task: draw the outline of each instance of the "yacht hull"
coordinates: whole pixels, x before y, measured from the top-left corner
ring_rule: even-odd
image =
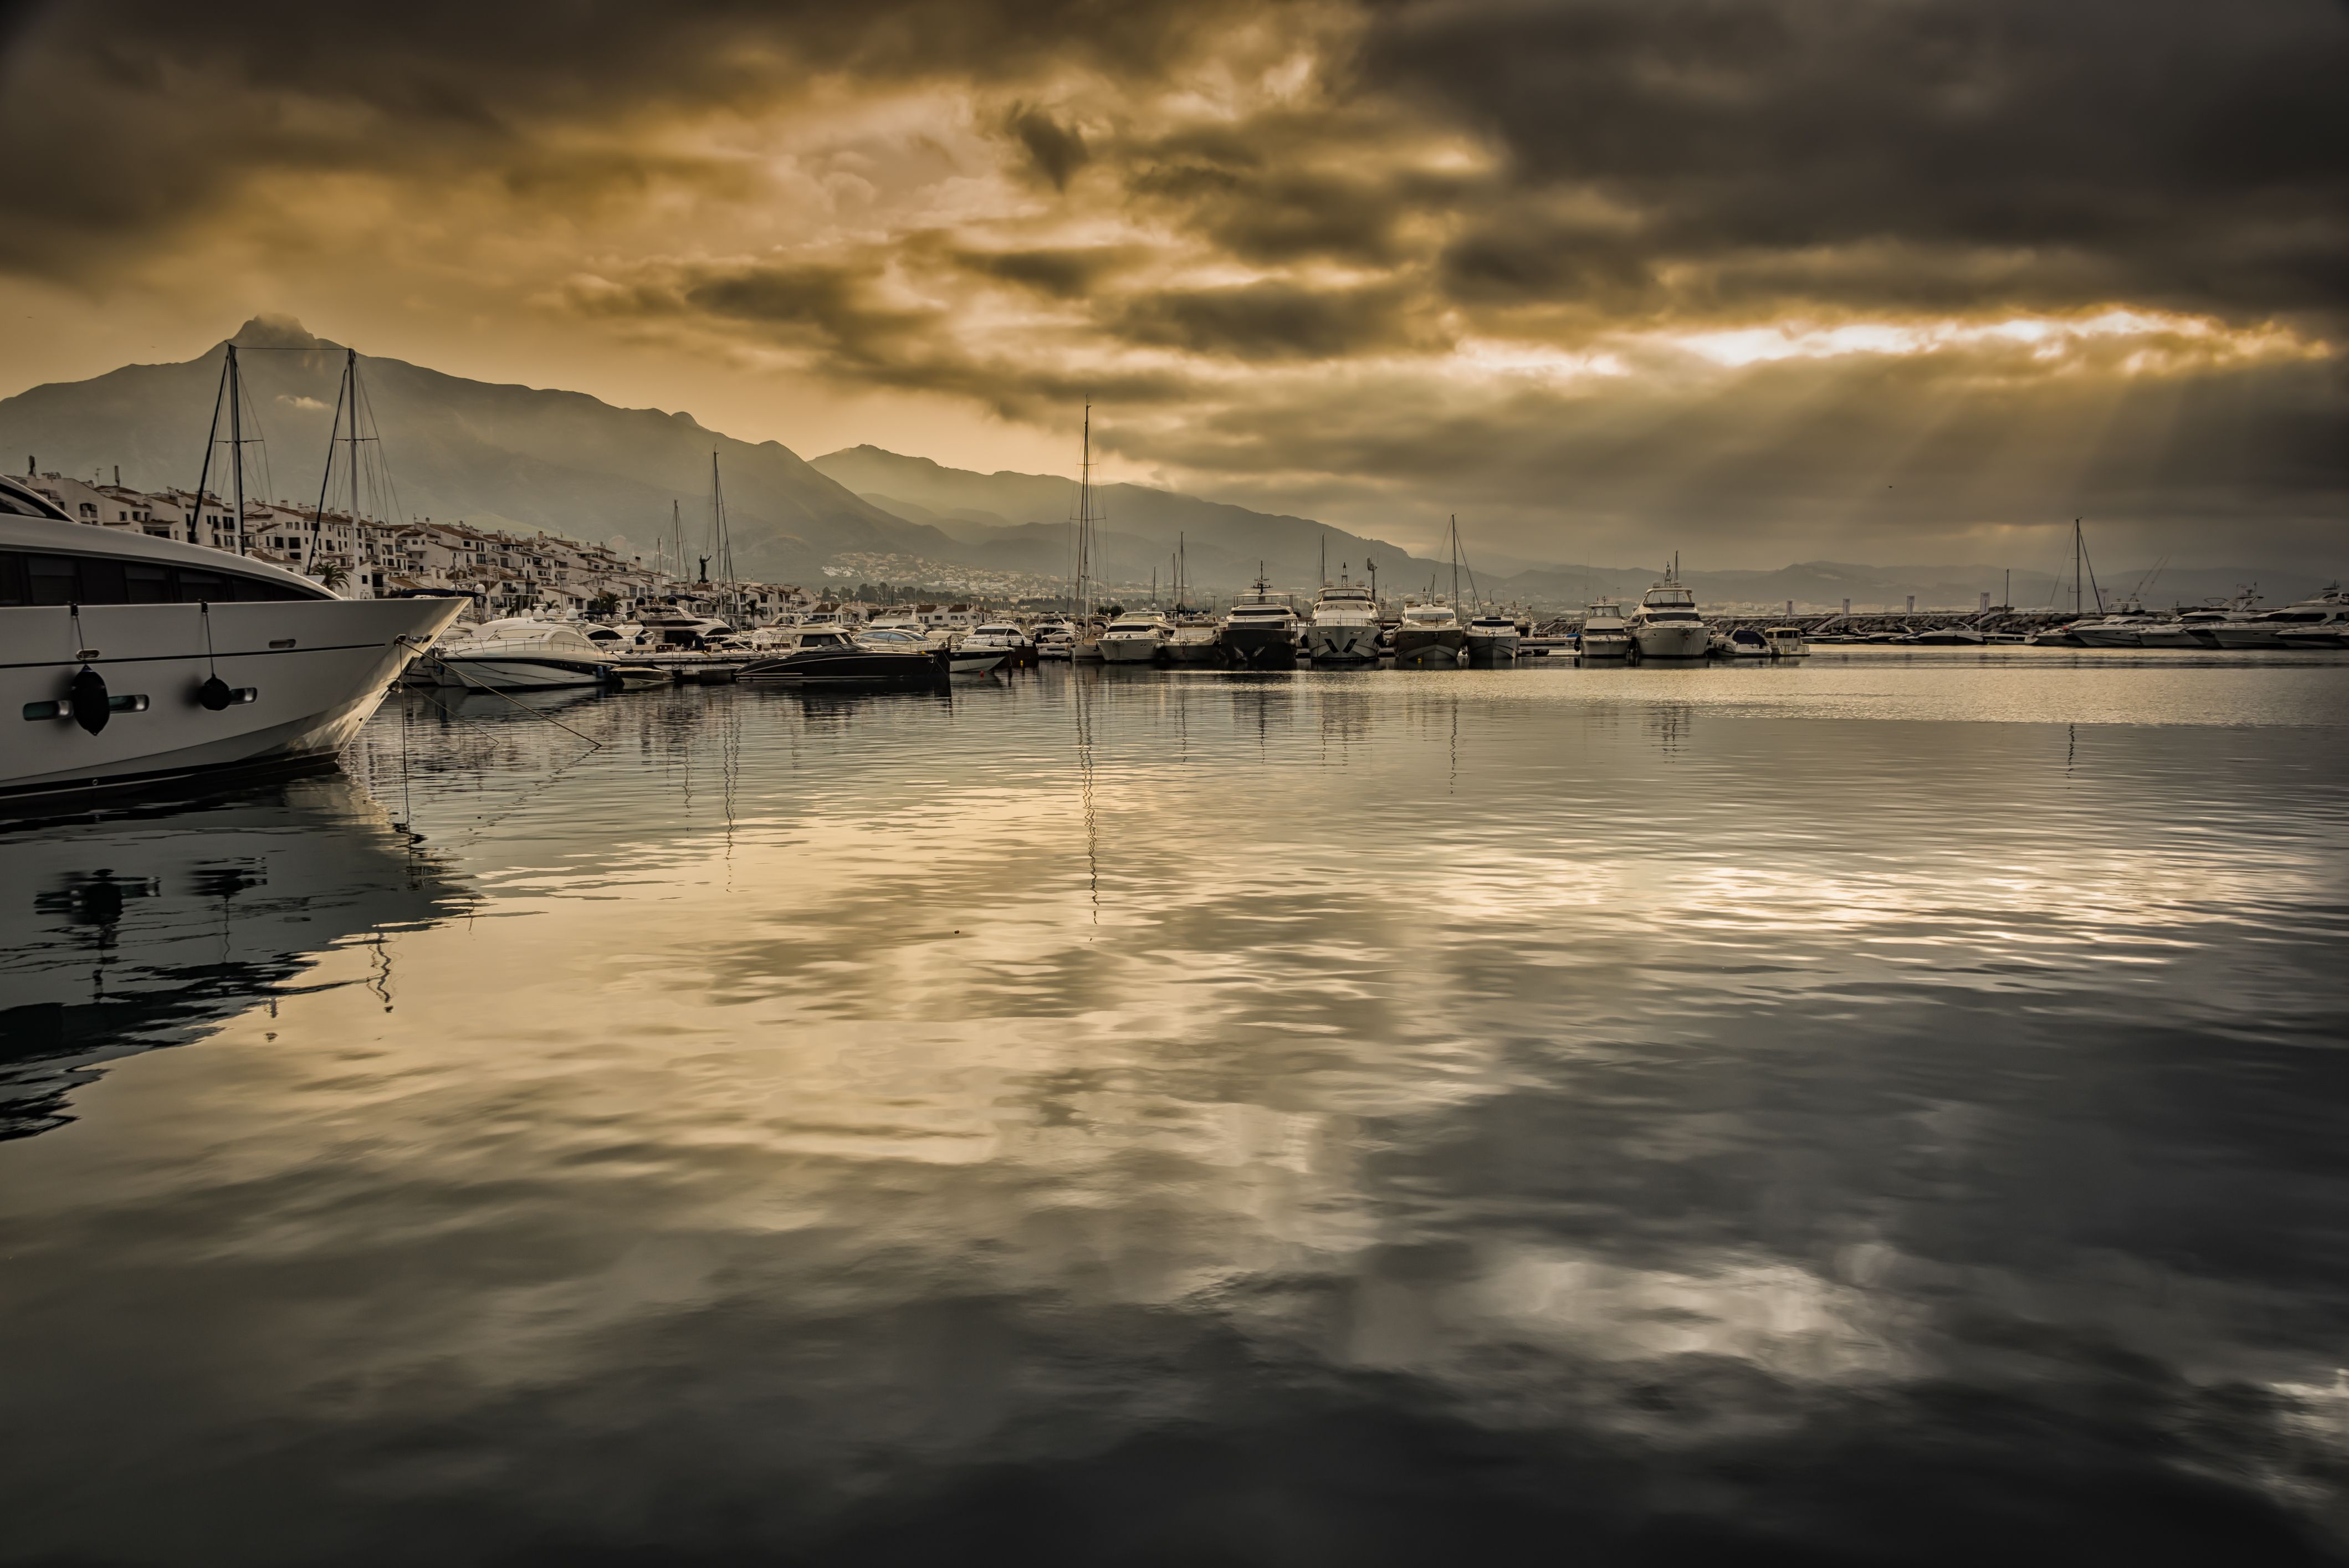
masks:
[[[80,608],[78,632],[67,606],[0,608],[0,722],[13,726],[10,747],[0,748],[0,810],[43,810],[83,796],[173,789],[206,774],[325,765],[370,716],[392,683],[464,606],[455,598],[235,603],[199,604],[87,605]],[[25,719],[19,716],[46,703],[62,703],[84,661],[57,656],[76,650],[78,639],[113,700],[146,699],[143,707],[109,712],[95,735],[70,717]],[[202,706],[195,693],[214,673],[227,686],[254,696],[216,711]]]
[[[1406,625],[1397,629],[1394,635],[1394,655],[1398,665],[1423,665],[1458,664],[1466,647],[1464,632],[1458,627],[1416,628]]]
[[[1373,663],[1379,658],[1378,635],[1380,628],[1374,624],[1309,624],[1304,632],[1306,655],[1315,663]]]
[[[1677,622],[1668,624],[1651,624],[1637,627],[1631,634],[1631,639],[1642,659],[1699,659],[1707,655],[1712,634],[1701,622]]]
[[[1297,645],[1293,634],[1286,628],[1226,627],[1223,630],[1220,640],[1226,660],[1242,667],[1270,667],[1293,664],[1297,654]]]
[[[928,653],[880,652],[854,648],[802,649],[778,658],[756,661],[742,667],[739,678],[746,682],[787,684],[802,686],[853,687],[870,689],[936,689],[947,684],[949,673],[947,662]]]
[[[1198,636],[1187,637],[1179,634],[1162,649],[1166,663],[1181,665],[1209,665],[1221,662],[1222,655],[1219,641],[1216,636]]]
[[[2098,628],[2080,628],[2074,633],[2075,638],[2081,645],[2096,648],[2136,648],[2143,645],[2140,634],[2136,629],[2119,630]]]
[[[1631,647],[1631,640],[1627,633],[1619,631],[1595,633],[1586,631],[1578,638],[1577,650],[1580,656],[1587,659],[1620,659],[1628,657]]]
[[[2275,650],[2284,645],[2274,632],[2263,627],[2238,626],[2221,626],[2211,629],[2209,634],[2219,648],[2238,651]]]
[[[1157,662],[1163,644],[1153,638],[1118,636],[1114,638],[1105,637],[1098,644],[1102,657],[1106,663],[1126,665],[1149,665]]]
[[[1522,639],[1517,633],[1492,634],[1470,631],[1466,635],[1466,648],[1471,660],[1492,660],[1513,659],[1517,655]]]
[[[519,654],[508,655],[449,655],[440,658],[440,686],[509,691],[608,685],[615,661],[564,655],[537,655]]]

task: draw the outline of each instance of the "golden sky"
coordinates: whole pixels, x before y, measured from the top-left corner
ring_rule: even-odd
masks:
[[[475,378],[574,388],[813,455],[862,441],[980,469],[1069,470],[1084,397],[1111,473],[1431,546],[1454,511],[1488,552],[1536,561],[1651,561],[1674,545],[1711,566],[1772,566],[1800,558],[2050,565],[2075,513],[2095,519],[2113,561],[2323,564],[2349,558],[2343,301],[2349,281],[2349,10],[2335,0],[1570,0],[1558,4],[945,3],[192,7],[98,1],[0,11],[1,395],[133,362],[191,358],[255,313],[290,315],[331,339]]]

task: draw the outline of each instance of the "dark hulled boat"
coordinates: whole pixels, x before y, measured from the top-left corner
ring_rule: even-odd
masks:
[[[867,689],[936,689],[948,685],[949,666],[936,653],[926,649],[900,651],[861,646],[842,629],[820,628],[802,633],[795,646],[781,655],[755,660],[740,668],[740,680],[788,682],[804,686],[851,686]]]
[[[1238,598],[1226,614],[1219,639],[1225,657],[1231,664],[1246,667],[1265,667],[1292,665],[1296,661],[1302,624],[1287,598],[1271,594],[1267,579],[1260,574],[1252,592]]]

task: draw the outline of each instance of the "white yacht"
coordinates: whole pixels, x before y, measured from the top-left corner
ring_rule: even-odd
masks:
[[[1007,665],[1019,667],[1035,663],[1035,643],[1017,624],[1009,622],[977,624],[956,644],[957,652],[993,652],[1002,655]]]
[[[1497,614],[1474,616],[1464,630],[1466,652],[1472,659],[1515,659],[1522,640],[1522,633],[1514,618]]]
[[[887,623],[876,620],[848,637],[855,647],[874,652],[926,654],[952,674],[984,675],[1001,665],[1008,656],[1001,649],[969,645],[967,639],[961,645],[941,640],[915,624]],[[825,645],[802,636],[794,640],[792,650]]]
[[[1303,634],[1306,655],[1315,663],[1330,664],[1375,663],[1379,655],[1378,639],[1381,629],[1375,599],[1369,586],[1341,580],[1338,584],[1325,584],[1316,598]]]
[[[1156,664],[1164,646],[1172,639],[1173,627],[1164,617],[1154,614],[1129,614],[1117,617],[1102,632],[1098,644],[1104,662],[1118,664]]]
[[[1696,609],[1693,593],[1670,573],[1645,593],[1626,626],[1633,645],[1641,658],[1691,659],[1705,657],[1709,650],[1712,634]]]
[[[2349,629],[2349,598],[2336,583],[2318,596],[2245,619],[2218,623],[2209,629],[2219,647],[2236,650],[2299,647],[2330,647],[2342,645],[2333,641]]]
[[[1577,643],[1577,648],[1580,657],[1610,659],[1627,657],[1630,649],[1630,638],[1627,622],[1618,603],[1611,600],[1601,600],[1588,605]]]
[[[1169,639],[1162,652],[1169,664],[1215,664],[1222,658],[1220,624],[1211,616],[1197,614],[1185,615],[1178,611]]]
[[[27,488],[0,478],[0,723],[18,713],[11,745],[0,750],[0,808],[17,815],[77,805],[97,795],[181,788],[208,775],[325,765],[375,709],[388,688],[465,606],[462,598],[343,599],[310,578],[211,548],[75,521]]]
[[[608,683],[613,668],[626,660],[619,653],[591,639],[577,625],[568,623],[511,619],[484,623],[469,637],[432,650],[440,686],[506,691],[605,685]]]
[[[2132,596],[2115,607],[2112,612],[2100,619],[2075,622],[2069,629],[2071,635],[2083,646],[2110,648],[2144,646],[2141,636],[2146,628],[2158,626],[2168,618],[2145,610],[2140,601]]]
[[[1438,601],[1423,603],[1407,602],[1392,634],[1392,647],[1398,665],[1456,664],[1464,657],[1465,632],[1453,605]]]
[[[1762,633],[1772,656],[1781,658],[1807,656],[1809,650],[1803,629],[1795,625],[1778,625],[1764,629]]]

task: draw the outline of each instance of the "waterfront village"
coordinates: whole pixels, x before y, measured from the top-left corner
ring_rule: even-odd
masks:
[[[78,521],[218,549],[301,573],[351,598],[460,593],[473,597],[483,616],[629,619],[655,604],[709,614],[723,603],[750,624],[796,620],[818,612],[847,623],[864,622],[883,602],[934,628],[962,630],[986,617],[980,595],[1006,603],[1050,593],[1047,583],[1007,573],[972,573],[970,603],[907,603],[881,579],[812,590],[796,585],[739,582],[719,585],[603,544],[586,543],[543,531],[526,534],[429,520],[398,524],[353,516],[349,511],[246,500],[241,537],[231,501],[178,488],[147,491],[113,482],[47,471],[29,462],[23,482]],[[847,555],[824,570],[829,577],[920,565],[899,558]]]

